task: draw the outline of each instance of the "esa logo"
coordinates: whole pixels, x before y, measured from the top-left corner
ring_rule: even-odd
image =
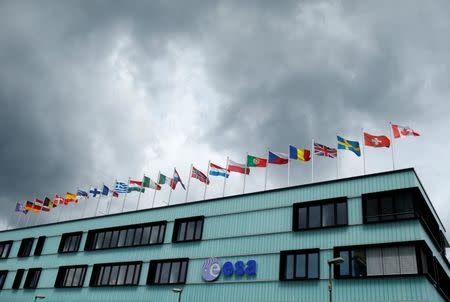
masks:
[[[220,276],[221,270],[225,276],[229,277],[233,275],[239,276],[248,275],[256,275],[257,269],[257,265],[255,260],[250,260],[245,263],[242,261],[238,261],[233,264],[232,262],[228,261],[224,263],[222,267],[218,258],[212,258],[212,257],[205,260],[202,267],[202,277],[205,281],[209,282],[217,280],[217,278]]]

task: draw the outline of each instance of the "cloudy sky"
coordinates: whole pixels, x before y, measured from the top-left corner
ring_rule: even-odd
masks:
[[[448,1],[280,1],[107,1],[2,1],[0,8],[0,224],[16,224],[19,218],[13,211],[16,202],[112,183],[117,180],[138,179],[144,174],[156,179],[159,170],[171,177],[175,166],[186,184],[190,163],[205,171],[209,160],[224,166],[227,156],[236,161],[243,161],[246,153],[265,156],[267,149],[286,153],[289,143],[308,148],[313,138],[321,143],[334,146],[336,133],[350,139],[360,139],[362,127],[374,134],[388,134],[388,121],[411,126],[423,135],[418,138],[406,138],[396,141],[394,150],[396,168],[415,167],[446,227],[450,230],[450,207],[449,165],[447,157],[450,104],[450,25]],[[366,150],[366,171],[370,173],[393,169],[390,150]],[[70,206],[70,211],[51,213],[39,219],[50,221],[93,215],[97,199]],[[338,162],[339,177],[363,174],[362,160],[344,152]],[[315,164],[315,180],[336,178],[336,161],[317,157]],[[292,163],[291,185],[310,182],[311,163]],[[268,188],[285,186],[287,181],[286,167],[269,167]],[[246,192],[263,190],[265,173],[255,169],[246,181]],[[233,174],[226,187],[226,195],[242,193],[243,177]],[[213,179],[206,198],[221,196],[223,183],[221,179]],[[203,185],[193,179],[189,201],[203,198]],[[132,193],[126,199],[125,210],[134,210],[137,205],[137,193]],[[151,207],[153,191],[141,195],[140,208]],[[155,206],[161,206],[170,192],[165,188],[155,196]],[[184,192],[178,188],[172,195],[171,203],[184,202]],[[111,212],[121,211],[123,199],[113,200]],[[109,199],[100,199],[99,211],[104,213]]]

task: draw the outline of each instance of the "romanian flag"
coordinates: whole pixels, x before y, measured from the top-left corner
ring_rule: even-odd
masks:
[[[289,158],[292,159],[296,160],[309,161],[311,158],[311,154],[310,150],[298,148],[291,145],[289,147]]]
[[[354,152],[357,156],[361,156],[361,150],[358,141],[355,141],[347,140],[339,136],[337,136],[338,145],[338,149],[343,149],[348,150]]]
[[[65,196],[65,202],[66,204],[70,202],[78,202],[77,196],[75,194],[68,192],[67,192]]]

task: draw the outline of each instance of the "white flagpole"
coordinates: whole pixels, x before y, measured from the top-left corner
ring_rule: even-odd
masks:
[[[55,193],[55,198],[56,196],[57,195],[59,196],[57,197],[60,197],[58,202],[58,206],[59,210],[58,211],[57,222],[59,222],[61,218],[62,212],[62,210],[63,208],[59,206],[61,205],[60,200],[61,196],[60,196],[57,194]],[[64,200],[63,203],[62,205],[64,205]]]
[[[312,162],[311,169],[311,182],[314,182],[314,153],[315,155],[314,148],[314,139],[312,139],[311,154],[311,164]]]
[[[143,183],[145,176],[145,174],[143,174],[142,182],[138,197],[137,205],[136,210],[136,212],[139,208],[140,199],[143,187]]]
[[[155,207],[154,206],[155,199],[157,191],[155,188],[152,202],[152,204],[151,208]],[[159,182],[160,172],[159,170],[157,180],[156,182],[159,186]]]
[[[192,165],[191,163],[189,176],[187,188],[186,190],[185,203],[187,203],[189,190],[190,186],[190,184],[192,176],[193,164]]]
[[[336,151],[336,178],[339,179],[339,158],[338,145],[336,148],[337,153]],[[338,136],[336,132],[336,140]],[[338,144],[339,146],[339,143]]]
[[[20,223],[22,219],[21,219],[24,214],[25,216],[25,213],[21,212],[19,213],[19,217],[16,224],[16,228],[19,227]]]
[[[82,218],[84,217],[87,206],[87,201],[86,199],[88,198],[85,198],[85,204],[83,209],[81,218]],[[89,187],[89,192],[92,186],[90,184]],[[89,197],[89,193],[88,191],[88,195]]]
[[[392,124],[393,123],[389,122],[389,134],[391,142],[391,147],[392,163],[392,169],[395,170],[395,166],[394,153],[394,142],[392,134]]]
[[[96,209],[94,214],[94,218],[96,216],[98,211],[100,199],[101,197],[102,196],[104,183],[102,185],[102,190],[99,195],[97,202]]]
[[[130,176],[128,179],[127,185],[127,189],[124,196],[122,207],[121,213],[123,213],[126,199],[128,192],[128,188],[130,180]]]
[[[223,191],[223,195],[222,197],[226,196],[225,195],[225,189],[227,181],[227,177],[224,177]],[[229,158],[227,155],[226,169],[228,173]]]
[[[365,143],[364,134],[364,130],[365,129],[361,128],[361,133],[362,131],[361,137],[362,149],[361,147],[362,152],[363,162],[363,173],[364,175],[366,174],[366,170],[365,153]]]
[[[170,189],[171,187],[169,194],[168,202],[167,205],[169,205],[171,200],[171,195],[173,190],[171,184],[171,183],[169,183]],[[176,169],[177,168],[174,168],[174,173]],[[166,179],[167,181],[167,176]],[[171,181],[172,182],[172,178]]]
[[[245,162],[244,178],[243,183],[243,193],[241,194],[245,194],[246,177],[247,173],[246,173],[248,168],[247,163],[248,156],[248,152],[246,153]]]
[[[206,175],[209,180],[209,178],[210,165],[211,161],[209,159],[208,164],[207,171]],[[203,199],[204,200],[206,199],[206,195],[208,184],[205,182],[204,194]]]
[[[33,212],[29,211],[30,212],[26,215],[28,215],[25,225],[25,227],[27,227],[30,219],[31,215]]]
[[[266,165],[265,177],[264,190],[266,190],[267,186],[268,173],[269,165],[269,149],[267,149]]]
[[[112,200],[114,196],[115,189],[115,187],[117,183],[117,179],[115,179],[115,182],[113,186],[114,189],[112,190],[111,191],[111,196],[110,201],[107,206],[107,211],[106,215],[109,215],[112,203]]]
[[[290,161],[291,163],[290,158],[290,146],[291,148],[290,144],[289,147],[287,155],[288,163],[287,162],[288,167],[287,172],[287,186],[290,186]]]

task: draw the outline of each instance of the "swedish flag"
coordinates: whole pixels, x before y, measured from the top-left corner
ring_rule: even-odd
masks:
[[[353,152],[358,156],[362,155],[361,154],[361,150],[358,141],[355,141],[347,140],[339,136],[337,136],[338,145],[338,149],[343,149],[348,150]]]

